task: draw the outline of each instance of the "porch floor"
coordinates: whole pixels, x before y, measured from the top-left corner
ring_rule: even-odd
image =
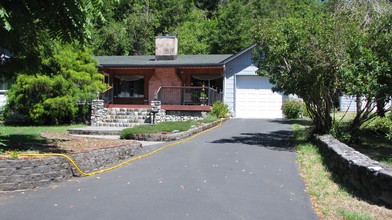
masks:
[[[167,111],[210,111],[212,107],[211,106],[193,105],[162,105],[161,108]],[[151,108],[151,105],[139,105],[121,104],[108,104],[104,106],[107,108],[131,108],[136,109],[140,108],[145,109]]]

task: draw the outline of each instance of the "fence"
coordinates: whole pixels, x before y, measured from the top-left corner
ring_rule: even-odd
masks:
[[[105,90],[102,94],[102,99],[103,99],[105,104],[113,104],[113,88],[111,85],[109,88]]]
[[[189,87],[185,86],[181,87],[165,86],[161,86],[157,92],[157,97],[161,102],[161,104],[166,105],[212,105],[214,102],[222,100],[222,94],[217,90],[213,88],[209,87]]]

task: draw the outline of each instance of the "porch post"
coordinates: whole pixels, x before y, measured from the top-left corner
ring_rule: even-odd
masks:
[[[104,111],[104,101],[99,99],[94,99],[96,100],[92,100],[91,107],[91,126],[98,126],[98,122],[100,122],[102,118],[103,117],[105,112]]]

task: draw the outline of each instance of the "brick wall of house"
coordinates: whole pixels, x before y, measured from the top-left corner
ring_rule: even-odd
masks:
[[[149,101],[154,100],[154,95],[161,85],[166,86],[183,86],[181,79],[177,76],[176,72],[176,68],[156,68],[155,71],[154,75],[152,77],[149,82]]]

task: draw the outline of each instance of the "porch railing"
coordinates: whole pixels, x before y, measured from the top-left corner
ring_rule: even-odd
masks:
[[[109,88],[105,90],[102,94],[102,99],[103,99],[105,104],[113,104],[113,86],[110,86]]]
[[[189,86],[178,87],[168,86],[161,86],[158,90],[156,95],[158,100],[164,105],[211,105],[217,101],[221,101],[222,94],[216,89],[209,87],[197,86],[199,87]]]

